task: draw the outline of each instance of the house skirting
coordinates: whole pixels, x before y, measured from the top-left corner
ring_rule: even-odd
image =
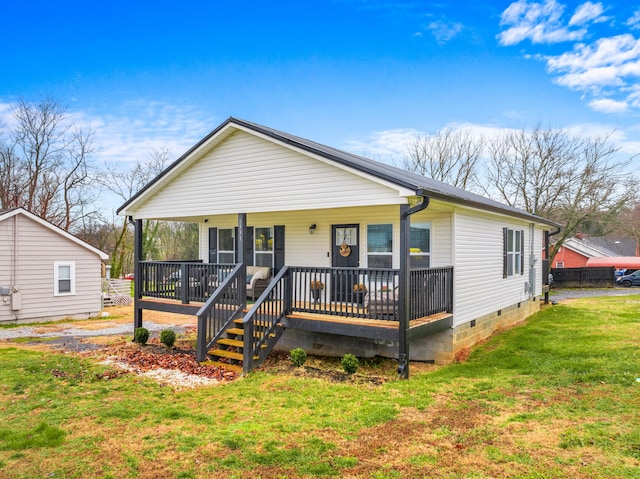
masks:
[[[475,319],[476,320],[425,337],[412,339],[410,343],[410,360],[415,361],[427,361],[442,364],[453,362],[459,352],[489,337],[496,331],[509,328],[523,321],[540,309],[540,301],[536,298],[531,300],[524,301]],[[337,357],[350,353],[362,358],[371,358],[377,356],[397,359],[398,349],[398,341],[385,341],[313,332],[287,328],[275,349],[281,351],[289,351],[295,348],[302,348],[309,354]]]

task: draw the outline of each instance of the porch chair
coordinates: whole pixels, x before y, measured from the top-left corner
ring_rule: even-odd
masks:
[[[398,315],[398,307],[399,287],[397,286],[393,289],[373,291],[365,296],[365,307],[368,311],[368,313],[382,317],[392,319]]]
[[[246,271],[246,288],[247,296],[253,301],[262,294],[268,285],[271,279],[271,268],[267,267],[251,266],[247,266]]]

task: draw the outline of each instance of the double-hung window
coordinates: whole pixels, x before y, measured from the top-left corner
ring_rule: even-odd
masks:
[[[217,262],[220,264],[235,264],[235,228],[221,229],[218,230],[218,257]]]
[[[411,224],[410,233],[410,262],[411,268],[430,268],[430,251],[431,247],[430,242],[430,223],[417,223],[415,224]]]
[[[54,264],[54,296],[73,295],[75,294],[75,261],[56,261]]]
[[[274,227],[256,227],[254,230],[254,262],[255,266],[263,266],[274,267],[274,246],[273,235]]]
[[[524,257],[523,253],[524,245],[524,230],[515,230],[507,228],[503,228],[503,277],[505,278],[516,275],[524,274]]]
[[[393,252],[392,248],[393,240],[392,224],[374,224],[367,226],[367,260],[368,268],[377,269],[388,269],[392,268],[392,262]]]

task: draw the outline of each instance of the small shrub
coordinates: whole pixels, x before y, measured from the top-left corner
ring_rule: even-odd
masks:
[[[305,351],[301,348],[297,348],[290,351],[290,359],[293,365],[297,367],[301,367],[305,363],[307,359],[307,355]]]
[[[135,329],[134,336],[134,341],[141,344],[146,344],[149,338],[149,330],[143,327],[140,327]]]
[[[172,330],[166,329],[162,331],[160,335],[160,339],[161,343],[166,345],[166,346],[170,348],[174,346],[176,339],[176,335],[174,331]]]
[[[359,362],[357,358],[352,354],[345,354],[341,360],[341,364],[344,370],[348,374],[354,374],[357,370],[359,366]]]

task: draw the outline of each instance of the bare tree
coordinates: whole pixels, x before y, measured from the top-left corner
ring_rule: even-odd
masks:
[[[614,232],[624,237],[629,237],[635,239],[636,251],[636,255],[640,255],[640,200],[635,199],[632,203],[623,210],[620,215]]]
[[[477,177],[476,171],[478,160],[483,153],[484,145],[483,139],[473,135],[470,129],[455,130],[448,128],[440,130],[435,136],[423,136],[419,135],[407,145],[407,157],[404,161],[404,168],[423,175],[464,189],[475,189]]]
[[[106,165],[106,173],[100,180],[104,187],[113,193],[124,202],[128,200],[138,191],[148,183],[163,170],[168,161],[169,150],[165,148],[161,148],[152,151],[146,162],[137,161],[128,171],[117,164]],[[133,264],[132,256],[133,256],[130,226],[126,218],[118,218],[114,216],[112,223],[113,241],[113,248],[111,254],[111,272],[114,277],[120,276],[124,272],[124,268]],[[156,242],[159,225],[158,221],[145,221],[143,227],[143,250],[152,256],[156,246]]]
[[[589,222],[605,225],[615,219],[631,196],[631,179],[626,171],[629,162],[615,160],[618,149],[611,145],[609,136],[589,138],[571,134],[562,129],[544,129],[539,127],[529,131],[525,130],[508,133],[489,142],[488,147],[490,159],[486,175],[488,182],[485,192],[511,205],[562,224],[563,228],[552,251],[552,258],[563,241]]]
[[[90,156],[93,152],[92,141],[92,132],[86,132],[75,125],[61,105],[54,100],[48,99],[32,105],[21,99],[13,110],[15,127],[0,133],[0,208],[22,207],[56,225],[68,231],[82,216],[96,214],[91,207],[94,199],[90,193],[91,175]]]

